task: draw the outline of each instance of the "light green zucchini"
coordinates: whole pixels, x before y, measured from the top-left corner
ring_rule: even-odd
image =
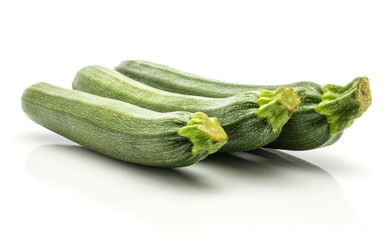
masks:
[[[177,112],[163,113],[156,112],[141,108],[124,102],[97,96],[83,92],[66,89],[44,83],[38,83],[26,89],[22,96],[22,107],[24,111],[32,120],[48,129],[82,145],[111,157],[130,162],[149,166],[164,167],[181,167],[193,164],[204,158],[209,154],[216,152],[219,148],[227,142],[227,136],[217,118],[210,118],[204,113]]]
[[[248,92],[242,93],[226,98],[209,98],[177,94],[153,88],[138,82],[110,69],[98,66],[89,66],[80,70],[77,74],[72,85],[74,89],[98,95],[123,101],[148,109],[161,112],[182,111],[188,111],[192,112],[199,111],[203,112],[210,116],[218,117],[228,137],[228,142],[218,151],[243,151],[255,149],[270,143],[278,137],[284,124],[288,121],[292,113],[301,103],[300,97],[304,95],[304,91],[298,91],[296,94],[292,89],[284,88],[279,88],[274,91]]]
[[[371,104],[371,94],[368,79],[367,77],[358,77],[345,86],[328,85],[322,86],[312,82],[300,82],[284,85],[295,90],[302,89],[306,89],[306,95],[304,100],[302,106],[295,110],[292,116],[284,126],[281,133],[278,138],[266,147],[294,150],[307,150],[327,146],[336,142],[341,136],[345,128],[349,127],[355,119],[361,116]],[[187,73],[162,65],[144,61],[123,61],[115,70],[133,79],[150,86],[175,93],[217,98],[228,97],[239,93],[254,90],[261,91],[266,90],[273,91],[279,88],[279,85],[252,85],[238,84],[223,82],[202,77]]]

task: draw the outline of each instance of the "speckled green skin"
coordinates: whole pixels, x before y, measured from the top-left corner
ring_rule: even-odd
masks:
[[[24,111],[33,121],[71,140],[96,151],[118,159],[144,165],[162,167],[181,167],[193,164],[204,158],[208,155],[206,147],[201,154],[192,154],[193,144],[188,138],[178,135],[178,131],[185,127],[190,127],[186,124],[191,120],[192,113],[182,112],[160,113],[140,108],[124,102],[105,98],[86,93],[73,90],[69,90],[44,83],[38,83],[26,89],[22,97],[22,107]]]
[[[259,85],[254,85],[236,84],[219,81],[202,77],[174,69],[166,66],[145,61],[138,61],[123,61],[115,70],[133,79],[153,87],[175,93],[191,95],[218,98],[230,97],[241,92],[251,91],[274,90],[283,85],[268,85],[263,86]],[[306,99],[320,99],[321,87],[315,83],[309,82],[299,82],[282,86],[289,88],[293,88],[296,91],[306,88]]]
[[[138,81],[153,87],[177,93],[208,97],[213,97],[218,98],[232,96],[241,92],[253,90],[273,90],[278,88],[278,85],[251,85],[227,83],[198,76],[180,71],[166,66],[145,61],[125,61],[115,68],[115,70]],[[279,137],[265,147],[293,150],[307,150],[327,146],[333,144],[341,137],[343,130],[339,132],[333,131],[325,115],[321,114],[316,111],[317,106],[322,102],[323,91],[321,86],[312,82],[299,82],[291,84],[283,85],[283,86],[292,88],[296,91],[302,89],[306,89],[306,96],[301,107],[295,111],[289,121],[285,124]],[[346,114],[343,111],[341,115]]]
[[[153,88],[139,82],[131,79],[115,71],[98,66],[88,66],[79,71],[76,76],[72,85],[74,89],[87,92],[94,94],[127,102],[141,107],[160,112],[183,111],[195,112],[200,111],[205,113],[211,117],[217,117],[228,136],[228,142],[218,151],[245,151],[255,149],[270,143],[276,139],[279,135],[281,130],[281,126],[274,131],[272,126],[267,122],[266,118],[257,116],[257,113],[260,107],[257,103],[259,97],[257,92],[249,92],[243,93],[226,98],[209,98],[172,93]],[[284,104],[276,101],[272,98],[273,104],[268,106],[271,108],[268,112],[276,110]],[[285,111],[287,115],[291,114],[289,109],[278,111]],[[298,97],[292,92],[296,98]]]
[[[281,134],[277,139],[265,147],[292,150],[308,150],[327,146],[332,144],[339,140],[343,133],[343,132],[335,135],[331,135],[329,125],[325,116],[314,111],[318,104],[312,104],[307,102],[295,111],[290,119],[283,128]]]

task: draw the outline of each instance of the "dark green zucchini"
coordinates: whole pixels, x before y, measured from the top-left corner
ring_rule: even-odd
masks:
[[[218,117],[224,129],[228,136],[228,143],[223,146],[219,151],[243,151],[255,149],[268,144],[273,141],[279,136],[282,126],[288,121],[293,111],[302,103],[298,95],[302,96],[305,91],[300,91],[296,93],[291,89],[281,87],[274,91],[248,92],[242,93],[226,98],[209,98],[177,94],[153,88],[139,82],[133,80],[117,72],[98,66],[89,66],[80,70],[75,77],[73,84],[74,89],[106,97],[121,100],[151,110],[163,112],[180,111],[200,111],[205,113],[210,116]]]
[[[209,154],[215,152],[227,142],[227,137],[217,118],[210,118],[205,114],[200,112],[196,113],[180,112],[161,113],[143,109],[121,101],[105,98],[74,90],[69,90],[44,83],[38,83],[26,89],[22,96],[22,106],[25,113],[35,122],[71,140],[103,154],[122,160],[144,165],[162,167],[181,167],[193,164],[204,158]]]
[[[341,136],[344,129],[350,126],[355,119],[362,115],[367,109],[371,103],[371,94],[367,77],[358,77],[345,86],[328,85],[322,86],[312,82],[300,82],[284,85],[295,90],[302,89],[306,89],[306,95],[304,100],[302,106],[295,111],[289,121],[285,124],[279,137],[266,147],[294,150],[306,150],[330,145],[337,141]],[[175,93],[217,98],[228,97],[242,92],[254,90],[261,91],[266,90],[273,91],[281,87],[277,85],[249,85],[228,83],[205,78],[184,72],[162,65],[144,61],[123,61],[115,70],[131,78],[150,86]]]

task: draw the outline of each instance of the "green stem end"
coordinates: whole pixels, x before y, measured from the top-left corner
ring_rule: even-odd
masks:
[[[327,121],[330,125],[330,134],[335,135],[341,133],[345,129],[351,126],[354,120],[362,115],[368,108],[371,104],[372,100],[368,77],[358,77],[345,86],[338,86],[330,84],[323,86],[322,91],[323,91],[321,104],[320,102],[315,111],[326,116],[327,117]]]
[[[217,152],[223,145],[227,143],[228,137],[223,128],[221,127],[220,122],[217,117],[209,117],[204,113],[198,112],[191,115],[191,120],[187,122],[187,126],[183,127],[177,132],[181,136],[187,137],[193,144],[192,150],[192,154],[200,154],[206,151],[210,154]]]
[[[269,91],[265,90],[260,92],[258,95],[259,98],[257,102],[259,108],[256,113],[257,116],[266,118],[267,121],[272,127],[273,132],[276,132],[282,128],[287,122],[291,117],[294,110],[298,108],[301,104],[305,96],[305,90],[300,90],[296,92],[291,88],[281,87],[274,91]]]

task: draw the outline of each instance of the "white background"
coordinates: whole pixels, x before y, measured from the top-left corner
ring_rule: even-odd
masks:
[[[188,1],[15,1],[0,2],[1,136],[0,185],[0,239],[221,239],[259,239],[263,238],[302,239],[326,238],[343,239],[391,239],[392,196],[391,191],[392,173],[390,116],[392,55],[392,10],[387,1]],[[238,83],[279,84],[301,81],[312,81],[322,84],[331,83],[343,85],[358,76],[369,76],[374,101],[367,112],[350,127],[335,145],[318,150],[295,152],[286,151],[290,157],[280,158],[277,152],[271,158],[220,155],[211,157],[193,166],[171,170],[149,168],[119,162],[85,149],[49,131],[29,120],[20,108],[20,96],[26,87],[42,81],[69,88],[76,72],[83,67],[94,64],[113,68],[122,61],[132,59],[148,60],[207,77]]]

